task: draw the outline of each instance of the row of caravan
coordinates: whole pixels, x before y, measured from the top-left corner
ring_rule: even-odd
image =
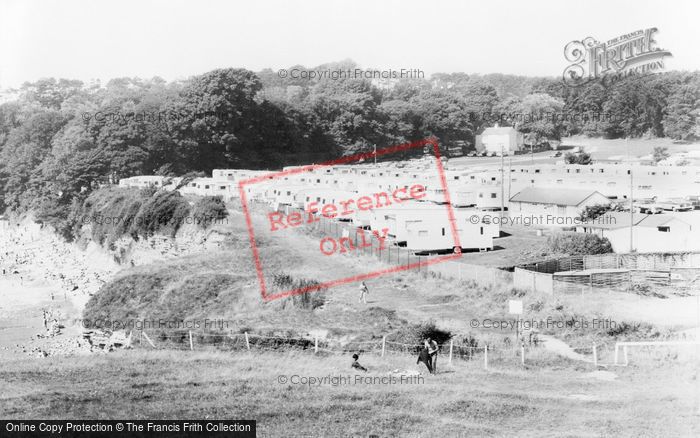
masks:
[[[381,167],[369,167],[335,166],[335,167],[311,169],[293,173],[294,168],[288,169],[275,177],[269,176],[258,182],[245,184],[246,199],[274,204],[285,204],[298,187],[320,189],[347,190],[362,193],[369,193],[420,184],[426,187],[426,201],[442,204],[449,202],[456,207],[473,207],[486,210],[499,210],[504,202],[502,190],[496,178],[482,178],[474,172],[446,171],[445,176],[446,191],[440,177],[433,171],[410,169],[392,169]],[[220,196],[227,201],[240,197],[239,182],[271,173],[264,171],[255,171],[240,169],[215,169],[212,173],[212,177],[198,177],[183,183],[181,178],[157,176],[137,176],[120,180],[120,186],[141,188],[153,186],[167,190],[177,189],[184,194],[203,196]]]
[[[277,197],[275,202],[271,204],[273,210],[288,214],[294,211],[312,212],[316,216],[325,216],[329,219],[350,223],[354,226],[388,235],[390,240],[411,250],[425,252],[447,250],[453,250],[458,247],[464,250],[493,250],[493,238],[499,237],[500,231],[499,219],[491,213],[473,208],[462,208],[425,201],[406,199],[386,205],[386,203],[375,205],[365,209],[350,207],[346,210],[338,209],[338,214],[333,216],[324,214],[323,207],[329,205],[347,205],[348,201],[359,197],[357,192],[346,190],[312,189],[304,187],[291,187],[284,190],[283,196]],[[455,237],[452,220],[457,233]]]

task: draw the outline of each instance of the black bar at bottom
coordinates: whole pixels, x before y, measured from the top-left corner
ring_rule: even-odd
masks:
[[[252,420],[0,420],[0,436],[9,438],[44,437],[140,437],[148,438],[157,437],[173,438],[178,437],[203,436],[217,435],[241,438],[256,438],[256,421]]]

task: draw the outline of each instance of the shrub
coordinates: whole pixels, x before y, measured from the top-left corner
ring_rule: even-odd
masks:
[[[309,310],[313,310],[323,306],[326,301],[325,289],[313,289],[306,292],[294,295],[283,299],[283,308],[287,303],[291,303],[293,307]],[[321,283],[317,281],[303,278],[297,279],[290,275],[285,273],[273,275],[273,286],[280,291],[287,291],[305,288],[313,288]]]
[[[214,222],[227,218],[229,213],[223,200],[220,196],[206,196],[199,199],[194,205],[192,214],[198,226],[205,229],[209,227]]]
[[[441,345],[449,341],[452,337],[452,333],[445,330],[439,329],[434,321],[431,320],[420,324],[416,324],[401,330],[390,337],[391,341],[417,346],[412,349],[417,351],[423,343],[426,338],[430,338]]]
[[[565,154],[564,159],[566,164],[571,164],[588,165],[592,164],[592,160],[591,155],[585,152],[575,153],[570,152]]]
[[[607,238],[601,238],[593,234],[575,233],[557,233],[548,238],[547,243],[549,250],[553,253],[572,255],[603,254],[612,252],[612,247]]]
[[[591,206],[587,206],[581,213],[580,218],[582,221],[586,221],[593,220],[605,214],[609,209],[609,205],[595,205]]]
[[[189,213],[189,205],[185,199],[177,192],[158,192],[153,196],[145,200],[134,220],[129,232],[133,235],[140,235],[146,237],[153,235],[159,232],[169,232],[171,236],[175,235]]]

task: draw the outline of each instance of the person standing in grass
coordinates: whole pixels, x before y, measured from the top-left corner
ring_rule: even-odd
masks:
[[[426,340],[426,347],[428,350],[429,355],[433,374],[436,374],[437,370],[437,366],[436,366],[439,348],[437,343],[429,337]]]
[[[366,297],[369,291],[364,281],[362,281],[360,285],[360,295],[359,302],[365,304],[367,304]]]
[[[419,354],[416,364],[423,363],[425,364],[428,369],[429,373],[432,374],[433,372],[429,351],[427,343],[427,340],[425,340],[423,348],[422,347],[420,351]]]

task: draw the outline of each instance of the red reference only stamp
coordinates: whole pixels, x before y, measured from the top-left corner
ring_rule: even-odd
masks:
[[[424,140],[390,147],[370,152],[357,154],[319,164],[314,164],[271,173],[240,181],[238,185],[262,298],[266,301],[312,292],[331,287],[434,264],[461,257],[461,252],[432,257],[427,260],[395,266],[382,267],[361,274],[325,281],[314,285],[272,293],[268,291],[259,249],[256,244],[255,233],[248,197],[252,187],[273,184],[277,181],[305,181],[309,187],[289,191],[286,184],[276,184],[275,196],[286,194],[295,198],[296,208],[287,208],[283,211],[266,212],[264,225],[270,233],[290,232],[302,227],[315,227],[322,221],[335,223],[335,230],[344,229],[341,236],[323,236],[318,242],[318,250],[325,256],[347,253],[374,246],[380,252],[388,248],[389,228],[385,226],[373,229],[356,224],[359,215],[368,216],[389,208],[395,208],[414,201],[426,201],[428,186],[417,182],[401,185],[395,184],[388,189],[381,189],[387,184],[374,184],[365,178],[366,183],[354,186],[354,190],[341,190],[314,186],[313,182],[320,183],[322,179],[314,177],[301,178],[313,171],[315,176],[327,170],[332,171],[334,166],[358,164],[383,156],[420,148],[432,151],[435,162],[435,175],[428,175],[425,179],[431,179],[435,192],[444,194],[440,202],[448,221],[455,248],[461,248],[453,209],[442,163],[437,139],[431,138]],[[366,166],[357,166],[362,170]],[[328,173],[331,178],[336,175]]]

